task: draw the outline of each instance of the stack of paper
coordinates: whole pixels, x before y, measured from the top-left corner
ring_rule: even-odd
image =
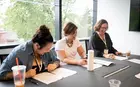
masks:
[[[139,79],[140,79],[140,73],[138,74],[136,74],[135,77]]]
[[[115,59],[118,60],[124,60],[129,59],[127,57],[115,56]]]
[[[99,59],[94,59],[94,63],[103,65],[108,66],[114,62],[112,62],[108,61]]]
[[[102,67],[102,65],[100,64],[94,64],[94,69]],[[82,65],[82,66],[87,68],[87,65]]]
[[[45,72],[35,75],[33,78],[40,81],[41,82],[46,83],[44,84],[49,84],[53,82],[55,82],[63,78],[76,74],[78,72],[75,71],[63,68],[59,68],[55,70],[54,71],[49,73],[50,72]]]
[[[129,61],[135,63],[140,64],[140,60],[138,59],[131,59],[127,61]]]

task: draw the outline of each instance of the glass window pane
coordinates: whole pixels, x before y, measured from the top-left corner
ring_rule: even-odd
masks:
[[[78,27],[78,34],[77,34],[79,38],[88,37],[91,35],[92,31],[92,27],[93,11],[93,0],[62,0],[62,24],[63,28],[64,26],[67,22],[71,22],[75,23]]]
[[[54,0],[1,0],[0,3],[0,27],[1,31],[2,29],[9,32],[10,31],[15,32],[15,33],[19,39],[22,38],[26,41],[27,40],[31,39],[36,30],[40,25],[44,24],[48,26],[51,30],[53,36],[55,36],[54,19],[55,19],[54,12]]]

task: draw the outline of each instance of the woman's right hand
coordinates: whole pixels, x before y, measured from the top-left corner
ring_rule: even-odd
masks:
[[[87,63],[87,59],[82,59],[78,60],[78,65],[86,65]]]
[[[32,77],[36,75],[36,67],[35,69],[31,69],[26,72],[26,78],[28,78]]]

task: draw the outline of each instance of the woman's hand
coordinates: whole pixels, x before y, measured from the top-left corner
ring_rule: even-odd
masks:
[[[111,53],[112,54],[104,54],[103,56],[106,58],[115,59],[115,55]]]
[[[57,67],[58,66],[54,63],[55,64],[50,64],[47,66],[48,72],[50,72],[56,69]]]
[[[35,69],[31,69],[26,72],[26,78],[28,78],[32,77],[36,75],[36,67]]]
[[[115,52],[116,55],[119,56],[117,55],[122,56],[122,53],[120,52]]]
[[[82,59],[78,60],[78,65],[86,65],[87,63],[87,59]]]

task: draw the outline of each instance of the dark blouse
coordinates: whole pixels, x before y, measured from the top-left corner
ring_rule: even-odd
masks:
[[[105,33],[106,46],[105,44],[101,38],[99,36],[97,32],[93,32],[92,36],[90,37],[89,44],[89,50],[94,50],[94,55],[98,57],[103,57],[104,49],[108,49],[108,53],[111,53],[116,54],[114,53],[118,51],[113,47],[113,44],[111,39],[108,33]]]

